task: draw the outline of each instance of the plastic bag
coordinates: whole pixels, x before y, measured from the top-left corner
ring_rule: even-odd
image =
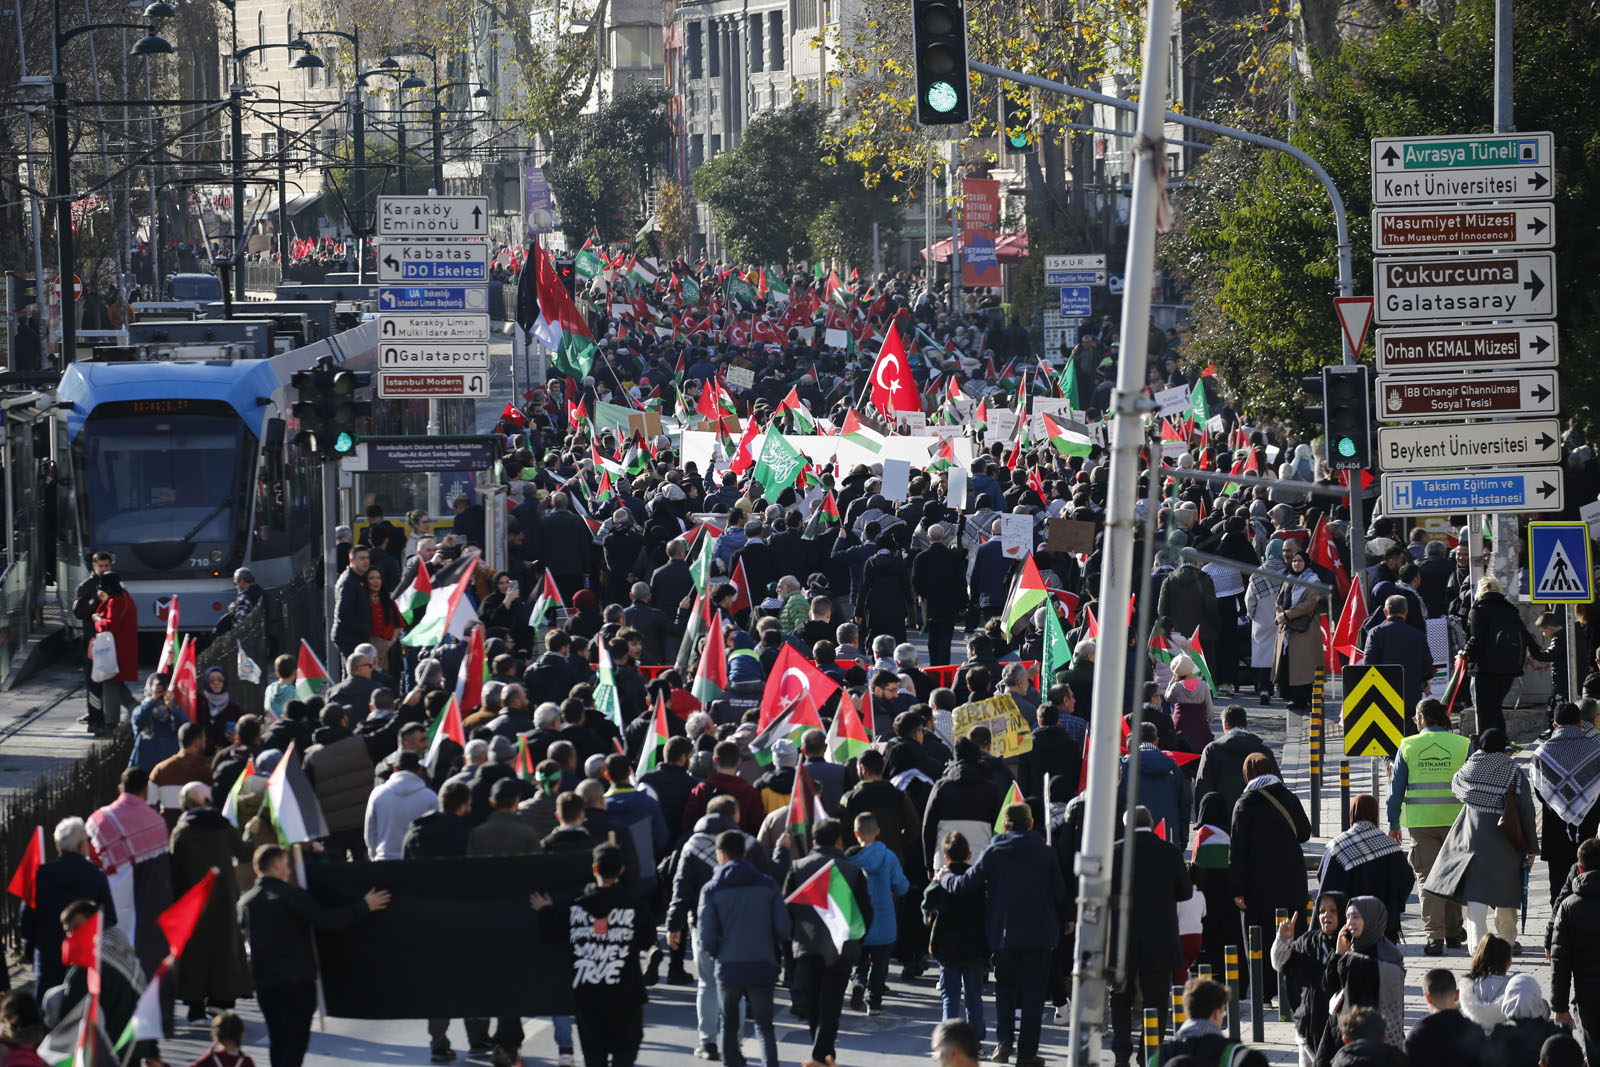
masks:
[[[91,658],[92,662],[91,679],[96,682],[102,682],[116,678],[119,673],[118,662],[114,636],[111,632],[105,631],[96,634],[91,644]]]

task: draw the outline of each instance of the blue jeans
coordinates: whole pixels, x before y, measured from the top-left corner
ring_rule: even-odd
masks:
[[[742,1002],[747,1003],[750,1016],[755,1025],[762,1050],[762,1067],[778,1067],[778,1047],[773,1015],[774,985],[732,985],[719,983],[723,1010],[723,1044],[721,1050],[723,1062],[728,1067],[744,1067],[746,1062],[741,1045],[741,1026],[739,1011]]]
[[[979,1042],[984,1040],[985,1029],[982,993],[986,975],[986,966],[982,964],[961,966],[941,965],[938,984],[942,1007],[942,1020],[965,1019],[972,1027]]]
[[[715,1045],[719,1038],[723,1004],[720,987],[715,974],[715,961],[704,946],[698,926],[691,928],[697,988],[696,1003],[697,1029],[701,1045]],[[734,1004],[733,1010],[738,1021],[742,1024],[741,1006]]]

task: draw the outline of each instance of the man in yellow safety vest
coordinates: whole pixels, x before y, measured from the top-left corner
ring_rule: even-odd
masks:
[[[1425,697],[1416,704],[1415,716],[1419,732],[1401,740],[1395,760],[1387,809],[1391,838],[1402,840],[1401,826],[1409,830],[1413,840],[1409,861],[1417,874],[1422,916],[1426,933],[1425,954],[1440,957],[1447,946],[1458,947],[1467,942],[1461,907],[1452,901],[1420,889],[1442,847],[1447,834],[1461,806],[1452,793],[1451,781],[1470,755],[1472,745],[1468,738],[1452,731],[1448,712],[1440,700]]]

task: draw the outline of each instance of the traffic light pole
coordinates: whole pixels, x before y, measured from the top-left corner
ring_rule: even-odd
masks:
[[[324,620],[322,639],[324,650],[324,662],[332,685],[343,677],[343,663],[338,648],[333,644],[332,634],[334,619],[336,585],[340,576],[337,569],[337,546],[335,535],[337,524],[337,495],[340,466],[338,460],[325,460],[321,465],[322,495],[321,505],[323,564],[325,578],[323,594]]]

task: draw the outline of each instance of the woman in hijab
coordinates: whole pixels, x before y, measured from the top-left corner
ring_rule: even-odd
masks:
[[[1537,748],[1530,768],[1532,783],[1540,801],[1540,851],[1548,865],[1552,905],[1556,901],[1576,859],[1577,844],[1600,832],[1600,740],[1600,736],[1583,724],[1577,704],[1563,703],[1556,712],[1553,733]]]
[[[1352,800],[1350,828],[1332,839],[1324,852],[1319,869],[1320,892],[1338,891],[1347,897],[1374,896],[1384,903],[1389,915],[1389,925],[1384,934],[1391,940],[1397,940],[1400,933],[1400,917],[1415,881],[1415,874],[1401,846],[1378,827],[1379,809],[1375,796],[1363,793]]]
[[[1269,705],[1272,688],[1272,675],[1277,639],[1277,631],[1275,619],[1276,601],[1282,583],[1275,576],[1285,572],[1282,542],[1275,539],[1269,543],[1262,568],[1270,574],[1256,574],[1251,577],[1244,598],[1245,613],[1251,624],[1251,643],[1250,664],[1254,672],[1258,698],[1264,706]]]
[[[209,752],[225,744],[224,734],[227,723],[236,722],[244,713],[242,708],[233,701],[228,691],[226,674],[222,667],[212,666],[203,675],[198,704],[199,720],[207,729]]]
[[[1315,903],[1315,925],[1295,936],[1293,931],[1302,921],[1295,915],[1278,926],[1276,937],[1270,949],[1270,959],[1273,970],[1279,974],[1284,996],[1292,1005],[1300,1067],[1312,1067],[1328,1021],[1328,1003],[1333,991],[1324,988],[1323,980],[1328,962],[1335,952],[1339,930],[1345,918],[1347,899],[1343,893],[1329,891],[1320,894]]]
[[[1404,1006],[1405,973],[1399,948],[1383,934],[1388,926],[1387,908],[1376,897],[1362,896],[1349,900],[1345,924],[1339,931],[1333,953],[1323,970],[1323,991],[1329,995],[1329,1019],[1316,1051],[1316,1067],[1330,1067],[1343,1041],[1338,1029],[1338,1014],[1356,1007],[1375,1008],[1385,1019],[1385,1044],[1402,1047],[1406,1036]]]
[[[571,635],[587,638],[593,638],[604,624],[599,609],[599,601],[593,590],[581,589],[574,594],[572,600],[572,613],[566,628]]]
[[[1204,896],[1206,903],[1199,960],[1212,966],[1214,974],[1224,974],[1226,945],[1239,945],[1240,930],[1236,919],[1238,910],[1232,899],[1229,872],[1231,854],[1229,832],[1232,813],[1224,796],[1212,792],[1201,799],[1198,811],[1197,824],[1191,855],[1190,873],[1195,892]]]
[[[1184,739],[1190,752],[1201,753],[1215,738],[1211,722],[1215,716],[1211,690],[1205,679],[1200,676],[1194,660],[1188,654],[1180,654],[1171,662],[1172,676],[1164,695],[1166,700],[1173,705],[1173,723],[1177,733]]]
[[[1496,1025],[1489,1034],[1486,1061],[1500,1067],[1540,1067],[1542,1046],[1549,1037],[1568,1032],[1549,1018],[1549,1007],[1542,995],[1538,981],[1533,976],[1524,974],[1511,977],[1499,1002],[1507,1021]]]
[[[1285,582],[1277,593],[1274,617],[1280,640],[1275,679],[1291,710],[1309,711],[1312,687],[1317,667],[1322,660],[1321,635],[1315,619],[1322,605],[1320,595],[1302,586]],[[1309,561],[1304,551],[1299,551],[1289,561],[1289,576],[1313,581],[1316,576],[1309,569]]]
[[[1490,931],[1511,943],[1516,942],[1518,908],[1523,890],[1522,867],[1532,865],[1537,838],[1531,790],[1527,778],[1506,751],[1507,741],[1503,730],[1489,727],[1480,734],[1478,747],[1452,778],[1452,793],[1462,806],[1427,877],[1423,889],[1464,905],[1469,938],[1475,945]],[[1513,842],[1499,822],[1507,807],[1508,796],[1515,796],[1520,841]],[[1489,911],[1494,908],[1492,931]]]
[[[1292,915],[1303,914],[1307,901],[1306,874],[1301,845],[1310,839],[1310,824],[1299,799],[1281,780],[1271,755],[1254,753],[1244,759],[1245,789],[1235,806],[1230,829],[1230,884],[1236,908],[1243,913],[1243,936],[1250,926],[1259,926],[1264,933],[1277,927],[1276,910],[1285,909]],[[1264,975],[1263,1000],[1276,996],[1276,974],[1269,970]]]

